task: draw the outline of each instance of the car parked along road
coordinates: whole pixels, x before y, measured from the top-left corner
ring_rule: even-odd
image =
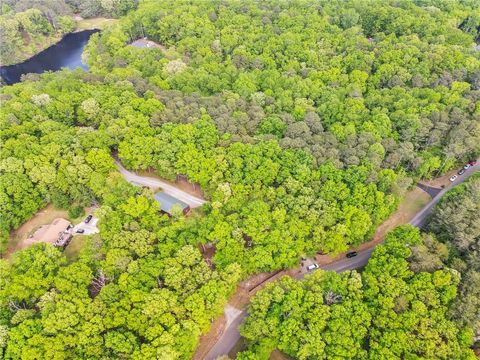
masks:
[[[247,315],[247,310],[242,310],[231,322],[224,330],[223,334],[219,337],[217,342],[210,350],[204,360],[214,360],[223,355],[227,355],[233,348],[240,338],[239,327]],[[478,171],[478,167],[471,166],[467,170],[465,176],[459,177],[455,174],[455,179],[447,186],[443,189],[421,210],[417,214],[409,223],[416,227],[422,227],[425,220],[431,212],[435,204],[452,188],[460,184],[476,171]],[[344,258],[320,268],[327,270],[341,272],[361,268],[367,264],[370,257],[375,248],[370,248],[360,252],[352,258]],[[297,277],[300,281],[305,275],[305,273],[300,273]],[[475,165],[478,161],[470,161],[469,165]]]

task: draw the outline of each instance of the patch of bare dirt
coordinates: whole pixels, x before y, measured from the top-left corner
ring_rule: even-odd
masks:
[[[204,260],[211,269],[215,269],[215,266],[212,260],[212,259],[215,254],[216,249],[214,244],[206,244],[208,245],[202,244],[198,244],[198,248],[202,254]]]
[[[44,225],[50,224],[55,218],[68,218],[68,212],[65,210],[56,209],[53,205],[49,204],[44,208],[39,211],[17,229],[11,232],[10,239],[9,249],[7,250],[6,257],[8,257],[16,251],[22,249],[31,245],[31,241],[28,241],[29,236],[33,235],[34,232]]]
[[[241,337],[230,351],[228,354],[228,356],[232,359],[236,359],[238,353],[242,351],[246,350],[246,346],[245,341],[243,337]]]
[[[177,178],[174,184],[179,188],[186,192],[190,193],[192,195],[199,197],[203,199],[204,197],[204,193],[198,184],[189,182],[188,179],[182,176],[177,176]]]
[[[239,286],[233,296],[229,299],[228,303],[232,306],[238,309],[243,309],[250,301],[250,295],[249,291],[245,288],[241,286]]]
[[[270,276],[263,279],[263,281],[256,283],[255,286],[251,287],[248,291],[250,296],[254,295],[257,292],[263,288],[269,283],[275,281],[284,276],[287,276],[294,277],[301,272],[301,268],[297,266],[296,268],[286,270],[278,271],[271,273],[267,273],[271,275]]]
[[[278,350],[274,350],[270,355],[270,360],[294,360],[293,358],[283,353]]]

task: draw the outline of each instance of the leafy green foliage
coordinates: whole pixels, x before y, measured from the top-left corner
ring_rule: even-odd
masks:
[[[442,261],[447,265],[455,268],[462,273],[462,279],[459,288],[459,294],[451,310],[451,316],[462,325],[471,327],[476,334],[480,333],[480,263],[479,259],[480,231],[478,216],[480,209],[480,179],[479,175],[473,175],[469,180],[449,192],[435,208],[432,216],[428,224],[428,229],[434,233],[450,250],[450,256]],[[436,251],[431,250],[431,253],[436,254]]]
[[[340,166],[371,164],[376,168],[405,169],[416,176],[427,178],[451,168],[457,160],[479,155],[479,115],[475,100],[479,89],[480,61],[472,48],[478,35],[474,25],[480,16],[478,2],[424,2],[378,0],[367,2],[361,0],[335,1],[266,3],[262,7],[254,2],[205,3],[193,7],[189,2],[145,1],[115,29],[108,30],[92,40],[85,51],[91,68],[114,79],[141,77],[162,89],[161,95],[168,111],[151,121],[156,125],[168,122],[193,122],[206,110],[222,134],[231,134],[233,139],[249,143],[260,137],[278,137],[283,148],[308,150],[318,164],[330,161]],[[159,43],[161,48],[138,49],[124,44],[145,36]],[[179,71],[169,71],[173,61],[184,64]]]
[[[148,359],[188,359],[242,277],[253,273],[295,266],[300,258],[320,251],[334,255],[369,239],[377,226],[388,217],[414,178],[434,176],[479,153],[479,57],[473,49],[478,13],[477,3],[348,0],[299,2],[236,2],[144,1],[118,25],[93,36],[85,54],[91,71],[69,71],[26,76],[24,82],[1,89],[0,128],[0,243],[5,243],[9,233],[48,202],[69,209],[72,214],[82,207],[97,203],[100,234],[87,239],[81,253],[69,261],[52,246],[37,245],[0,262],[0,345],[3,358]],[[252,359],[265,358],[274,347],[301,358],[470,358],[469,320],[454,314],[457,324],[446,316],[456,299],[459,275],[445,266],[446,249],[433,238],[423,241],[417,232],[405,227],[393,233],[375,253],[363,275],[318,273],[300,284],[287,280],[269,287],[254,300],[255,311],[243,331],[253,346],[242,357]],[[181,174],[203,188],[208,204],[190,218],[161,216],[150,192],[128,184],[115,169],[112,152],[131,170],[151,170],[171,181]],[[134,0],[67,2],[77,10],[125,14],[136,2]],[[476,278],[473,272],[469,281],[460,283],[460,291],[468,301],[459,309],[470,315],[476,310]],[[159,43],[159,47],[137,48],[127,44],[145,35]],[[42,31],[53,25],[35,16],[29,31]],[[198,245],[209,245],[216,251],[211,259],[203,259]],[[443,218],[441,227],[456,235],[464,231]],[[20,13],[4,7],[0,22]],[[7,21],[13,39],[17,36],[16,27]],[[464,262],[447,265],[460,269]],[[476,204],[470,204],[465,217]]]
[[[478,215],[480,212],[480,176],[474,175],[472,179],[450,191],[441,201],[436,208],[428,225],[429,229],[436,234],[442,239],[449,239],[457,250],[465,256],[470,253],[472,257],[478,258],[480,246],[480,224],[478,220]]]
[[[456,296],[456,288],[460,279],[457,272],[447,268],[430,272],[412,272],[409,267],[409,258],[412,254],[411,247],[422,245],[423,241],[418,230],[410,227],[401,227],[388,234],[384,245],[379,245],[361,275],[354,271],[338,274],[319,270],[302,281],[285,278],[269,285],[255,296],[249,308],[249,315],[240,333],[248,340],[249,349],[240,355],[240,359],[268,359],[271,350],[278,349],[298,359],[326,358],[379,359],[425,358],[432,359],[474,359],[473,352],[469,349],[471,334],[456,325],[446,314]]]

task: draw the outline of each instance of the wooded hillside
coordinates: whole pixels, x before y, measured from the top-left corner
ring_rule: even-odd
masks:
[[[405,191],[420,178],[431,178],[480,155],[480,53],[476,49],[480,5],[475,1],[270,1],[143,1],[111,28],[93,36],[84,54],[91,70],[27,75],[21,83],[0,90],[0,252],[5,253],[10,233],[48,203],[74,212],[97,203],[100,234],[88,238],[77,259],[70,259],[51,245],[39,244],[0,261],[0,351],[4,359],[188,359],[241,280],[255,273],[293,267],[303,258],[319,253],[338,254],[369,240],[376,228],[395,210]],[[394,231],[391,241],[378,249],[363,275],[318,274],[304,283],[283,282],[266,289],[263,296],[279,293],[275,301],[266,302],[262,311],[275,304],[272,313],[257,315],[278,323],[285,318],[292,300],[301,316],[274,330],[266,343],[256,341],[259,331],[252,320],[243,330],[252,343],[244,358],[278,347],[295,357],[344,356],[348,347],[357,358],[471,358],[472,322],[458,314],[449,317],[460,292],[471,294],[468,309],[475,309],[475,294],[453,264],[442,258],[439,266],[410,261],[416,252],[404,244],[411,240],[419,248],[430,243],[410,228]],[[162,215],[150,191],[127,183],[115,168],[113,154],[130,170],[150,170],[169,181],[182,174],[203,188],[208,203],[188,217]],[[463,265],[469,261],[464,249],[479,240],[470,230],[452,223],[449,214],[462,213],[469,222],[476,205],[466,201],[466,190],[459,190],[466,209],[443,203],[432,221],[440,231],[437,238],[457,248]],[[310,294],[332,290],[327,301],[335,303],[338,295],[347,302],[332,306],[314,306]],[[296,330],[313,320],[322,332],[316,333],[314,342]],[[143,36],[158,43],[158,47],[138,48],[128,44]],[[215,248],[211,264],[204,260],[199,244]],[[306,297],[291,300],[280,293],[283,286]],[[330,337],[339,326],[349,337]],[[343,322],[342,312],[352,317],[352,324]],[[318,317],[303,314],[314,307]]]

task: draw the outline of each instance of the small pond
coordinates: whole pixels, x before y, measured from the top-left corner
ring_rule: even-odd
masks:
[[[64,68],[73,69],[79,67],[87,71],[87,66],[83,63],[81,58],[83,50],[91,35],[99,31],[98,29],[93,30],[88,30],[67,34],[61,41],[30,58],[21,63],[0,67],[0,75],[4,82],[10,85],[19,82],[23,74],[30,73],[42,73],[46,71],[55,71]]]

